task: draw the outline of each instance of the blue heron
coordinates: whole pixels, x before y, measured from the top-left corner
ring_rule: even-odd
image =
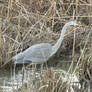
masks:
[[[40,64],[45,62],[49,60],[50,56],[51,57],[57,52],[61,45],[64,37],[64,35],[68,27],[72,25],[74,26],[78,26],[80,24],[75,20],[69,20],[64,26],[61,31],[61,35],[55,45],[52,46],[51,44],[47,43],[42,43],[33,45],[24,51],[19,53],[13,57],[14,62],[15,60],[14,64],[18,64],[29,63]]]

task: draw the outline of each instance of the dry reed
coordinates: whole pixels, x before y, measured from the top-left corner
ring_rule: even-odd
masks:
[[[37,43],[43,42],[47,42],[53,44],[54,44],[60,35],[60,30],[67,20],[68,19],[73,17],[73,14],[74,10],[76,11],[74,17],[88,25],[91,25],[91,21],[88,19],[92,16],[90,12],[88,16],[88,11],[91,12],[91,8],[89,11],[89,9],[91,6],[91,2],[84,0],[76,0],[76,2],[72,0],[73,1],[68,0],[62,1],[50,0],[52,1],[45,0],[47,1],[39,0],[40,1],[33,0],[35,1],[29,0],[25,0],[27,1],[21,0],[14,0],[16,1],[10,0],[1,0],[0,3],[0,7],[1,11],[0,13],[1,23],[0,21],[1,26],[0,37],[0,54],[1,58],[0,59],[1,65],[6,64],[10,61],[11,61],[12,56],[19,52],[24,50],[30,46]],[[72,49],[73,35],[73,33],[70,28],[67,33],[65,37],[65,39],[62,45],[61,50],[64,52],[68,50]],[[76,34],[75,44],[80,43],[84,41],[89,29],[90,29],[89,27],[87,28],[78,28]],[[86,30],[88,31],[85,31]],[[84,37],[81,37],[82,36]]]
[[[6,65],[12,62],[10,62],[13,56],[17,53],[24,50],[34,44],[43,42],[47,42],[53,44],[55,44],[57,40],[60,35],[60,31],[63,26],[67,21],[68,20],[73,17],[77,19],[87,26],[88,27],[82,28],[77,28],[75,34],[74,33],[75,29],[74,31],[72,31],[72,27],[70,27],[65,35],[64,41],[61,47],[60,53],[58,54],[63,53],[69,51],[73,49],[73,57],[75,56],[76,52],[75,50],[80,51],[85,45],[86,40],[89,32],[90,30],[90,36],[87,42],[87,44],[85,48],[89,48],[92,50],[91,45],[92,47],[92,32],[91,28],[92,22],[92,4],[91,0],[37,0],[1,0],[0,3],[0,49],[0,66],[2,66]],[[65,89],[70,87],[70,81],[63,83],[62,84],[62,80],[57,83],[59,76],[61,79],[60,75],[55,75],[55,71],[54,73],[53,70],[49,70],[44,74],[42,74],[42,80],[39,81],[38,84],[32,85],[28,85],[30,86],[29,89],[24,89],[27,90],[34,90],[36,86],[39,91],[39,92],[43,92],[43,90],[47,90],[44,92],[61,92],[60,89],[63,92],[67,90]],[[84,52],[83,52],[79,59],[79,65],[82,58],[81,67],[82,69],[86,70],[86,65],[84,69],[84,66],[86,64],[89,59],[87,59],[91,56],[88,56],[86,60],[83,59],[85,59],[83,56]],[[75,10],[75,15],[73,15],[73,14]],[[44,79],[43,75],[44,76],[47,77]],[[84,61],[86,62],[84,62],[85,64],[83,64],[83,60]],[[86,71],[88,74],[89,68],[88,71]],[[84,70],[82,73],[84,74]],[[32,92],[36,92],[38,91],[34,91]],[[73,60],[71,61],[74,61],[74,57]],[[46,79],[48,79],[48,80],[44,80]],[[39,86],[36,85],[40,84],[39,85]],[[62,49],[62,53],[61,51]]]

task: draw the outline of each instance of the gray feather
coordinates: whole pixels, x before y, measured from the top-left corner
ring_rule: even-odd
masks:
[[[44,63],[45,62],[57,52],[61,45],[64,38],[64,35],[68,27],[71,25],[77,26],[79,24],[76,20],[72,20],[68,22],[67,22],[62,29],[60,38],[58,39],[57,43],[53,46],[49,45],[51,44],[45,43],[37,44],[30,47],[23,52],[21,52],[13,57],[14,61],[15,59],[15,64],[30,63],[38,63],[36,64],[40,63]]]

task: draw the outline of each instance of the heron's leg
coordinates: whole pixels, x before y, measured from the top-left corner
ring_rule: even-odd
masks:
[[[34,71],[34,64],[32,64],[32,74]]]
[[[48,66],[46,61],[45,63],[46,71],[48,68]]]
[[[25,66],[23,66],[21,71],[22,73],[22,86],[24,87],[25,82],[24,84],[25,75],[24,77],[25,73]]]
[[[34,64],[34,74],[37,70],[37,64]]]
[[[43,63],[41,65],[41,72],[45,69],[47,70],[48,68],[47,62]],[[45,67],[45,68],[44,68],[44,67]]]
[[[35,71],[37,68],[37,64],[34,64]]]
[[[14,66],[14,71],[13,69],[14,75],[14,80],[15,82],[16,70],[16,63]]]
[[[35,73],[37,69],[37,64],[32,64],[32,72]]]
[[[22,84],[24,83],[24,73],[25,73],[25,66],[23,62],[23,66],[21,71],[22,71]],[[24,61],[23,61],[24,62]]]
[[[43,62],[41,65],[41,74],[43,70]]]
[[[25,67],[22,67],[22,85],[24,80],[24,75]]]

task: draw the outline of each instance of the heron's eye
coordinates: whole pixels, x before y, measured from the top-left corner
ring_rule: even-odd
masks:
[[[74,27],[74,25],[71,25],[71,27]]]

